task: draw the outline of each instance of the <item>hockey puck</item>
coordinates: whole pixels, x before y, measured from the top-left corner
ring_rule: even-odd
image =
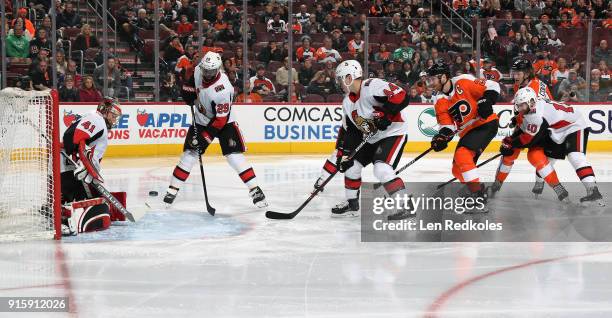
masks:
[[[158,192],[156,191],[149,191],[149,196],[158,196]]]

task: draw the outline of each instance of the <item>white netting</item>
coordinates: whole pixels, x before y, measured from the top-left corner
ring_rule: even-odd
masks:
[[[53,213],[54,202],[53,153],[53,113],[54,109],[51,91],[34,92],[11,88],[0,90],[0,241],[29,239],[54,236],[55,231]]]

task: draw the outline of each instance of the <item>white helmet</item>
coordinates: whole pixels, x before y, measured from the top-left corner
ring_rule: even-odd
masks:
[[[213,80],[217,75],[222,65],[222,60],[219,54],[215,52],[210,51],[205,54],[200,63],[203,79],[208,82]]]
[[[532,111],[535,106],[537,99],[537,95],[535,91],[530,87],[525,87],[518,90],[514,99],[514,108],[516,114],[526,109],[521,109],[521,105],[525,103],[528,105],[528,111]]]
[[[345,85],[347,87],[351,85],[355,79],[362,78],[363,74],[362,68],[359,62],[355,60],[347,60],[340,63],[337,67],[335,73],[337,84],[344,89]],[[351,83],[345,84],[344,80],[347,75],[351,75]]]

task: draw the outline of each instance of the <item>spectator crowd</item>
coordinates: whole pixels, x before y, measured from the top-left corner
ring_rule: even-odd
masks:
[[[509,62],[520,55],[533,61],[535,74],[550,86],[555,98],[568,102],[593,101],[611,101],[609,35],[612,24],[612,3],[608,0],[459,0],[445,1],[441,8],[447,8],[466,21],[470,28],[476,28],[476,18],[481,20],[481,60],[476,59],[475,41],[461,36],[461,31],[452,31],[437,9],[416,0],[384,0],[362,1],[340,0],[310,0],[294,1],[293,14],[289,16],[287,1],[261,0],[248,1],[248,11],[243,13],[242,4],[229,0],[205,1],[201,14],[203,21],[198,21],[197,1],[186,0],[160,1],[157,14],[152,0],[110,1],[110,13],[117,22],[117,35],[140,60],[153,63],[152,41],[156,14],[160,31],[160,100],[175,101],[180,99],[179,88],[204,51],[217,51],[223,56],[224,70],[235,86],[237,101],[252,102],[296,101],[337,102],[343,98],[334,81],[335,65],[344,59],[356,59],[363,62],[369,77],[379,77],[405,88],[412,102],[430,102],[434,93],[427,86],[425,70],[438,59],[446,59],[454,75],[480,72],[480,76],[500,82],[505,89],[503,95],[509,101],[512,97],[512,77]],[[132,72],[121,65],[124,60],[112,54],[103,61],[100,41],[91,25],[80,16],[75,2],[56,0],[57,52],[52,56],[52,32],[48,1],[31,1],[28,7],[18,8],[17,2],[6,0],[8,12],[5,44],[9,65],[21,74],[15,84],[32,89],[44,89],[53,86],[52,59],[56,62],[57,83],[62,101],[98,101],[104,95],[124,97],[133,92]],[[593,48],[586,47],[585,33],[592,20]],[[82,59],[92,60],[96,65],[85,75]],[[586,69],[586,57],[591,54],[591,70]],[[243,37],[249,50],[243,50]],[[294,43],[288,43],[289,31]],[[101,91],[106,79],[106,91]]]

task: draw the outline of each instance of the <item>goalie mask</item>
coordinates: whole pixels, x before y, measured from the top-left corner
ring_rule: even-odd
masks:
[[[208,83],[212,82],[217,76],[220,71],[222,64],[222,60],[220,55],[216,52],[208,51],[204,56],[199,66],[201,69],[203,80]]]
[[[335,71],[336,81],[336,85],[340,88],[346,93],[350,92],[349,88],[353,83],[357,79],[362,78],[363,74],[362,68],[359,62],[355,60],[348,60],[340,63],[337,67]],[[347,80],[349,75],[352,76]]]
[[[120,117],[122,113],[121,107],[119,103],[115,99],[111,97],[104,97],[103,101],[98,105],[97,110],[103,117],[106,123],[107,129],[111,130],[113,126],[117,124],[117,122]]]

